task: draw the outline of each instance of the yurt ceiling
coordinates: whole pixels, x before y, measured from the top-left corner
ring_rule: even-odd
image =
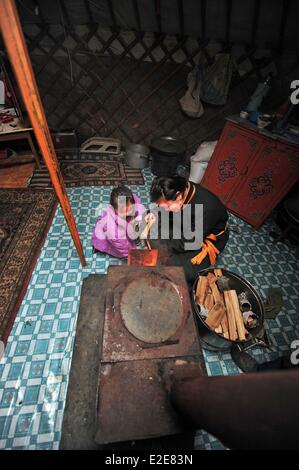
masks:
[[[74,130],[80,142],[95,135],[117,137],[123,142],[149,143],[154,136],[166,134],[185,138],[190,152],[203,140],[217,138],[221,129],[226,115],[235,113],[245,106],[257,83],[272,72],[276,78],[273,88],[274,100],[270,95],[269,102],[274,108],[286,95],[290,81],[298,66],[298,44],[297,23],[299,3],[294,0],[249,0],[241,2],[237,0],[113,0],[16,0],[20,17],[50,128],[57,131]],[[236,64],[230,88],[229,100],[225,106],[215,108],[207,106],[201,120],[188,118],[180,111],[179,100],[186,91],[188,73],[197,66],[199,57],[204,57],[208,68],[216,53],[221,51],[231,52]]]

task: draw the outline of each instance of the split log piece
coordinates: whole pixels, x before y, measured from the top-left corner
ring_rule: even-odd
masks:
[[[207,277],[208,283],[210,286],[213,282],[214,284],[216,280],[216,276],[212,273],[211,272],[205,277]]]
[[[210,283],[210,288],[212,292],[215,304],[217,302],[223,302],[223,296],[215,282],[211,284]]]
[[[215,268],[214,271],[215,276],[217,277],[221,277],[222,275],[222,270],[218,268]]]
[[[227,310],[226,310],[222,320],[221,323],[222,330],[223,332],[223,336],[227,339],[229,339],[229,332],[228,323]]]
[[[246,339],[245,336],[245,328],[242,314],[240,310],[240,307],[236,291],[235,290],[231,290],[230,292],[229,290],[229,294],[233,308],[234,313],[236,321],[237,330],[238,336],[241,341],[243,341]]]
[[[223,303],[221,302],[217,302],[209,312],[207,317],[206,322],[209,327],[213,329],[218,328],[225,314],[225,307]]]
[[[219,334],[223,334],[223,332],[222,327],[220,322],[220,324],[216,329],[215,327],[215,332]]]
[[[208,282],[206,277],[204,276],[199,276],[196,289],[196,302],[199,304],[204,305],[204,301],[206,296],[207,286]]]
[[[208,292],[204,301],[204,305],[206,309],[210,312],[214,305],[214,301],[213,294],[210,292]]]
[[[236,323],[233,306],[231,302],[231,299],[229,295],[229,291],[225,291],[224,293],[225,307],[226,305],[228,324],[228,329],[229,339],[233,341],[237,340],[238,339]]]

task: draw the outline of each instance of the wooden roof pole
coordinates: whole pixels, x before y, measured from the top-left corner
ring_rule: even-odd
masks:
[[[1,0],[0,27],[6,47],[20,90],[27,111],[38,143],[41,151],[64,215],[80,259],[81,265],[85,266],[86,262],[81,243],[61,172],[47,122],[31,63],[24,36],[16,7],[14,0]]]

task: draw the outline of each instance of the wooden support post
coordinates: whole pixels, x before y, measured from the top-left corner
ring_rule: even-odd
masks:
[[[34,132],[52,181],[57,196],[79,256],[82,267],[86,265],[86,261],[74,218],[61,173],[43,108],[35,78],[17,11],[14,0],[2,0],[1,5],[0,26],[10,61],[16,76],[21,94],[29,116]]]

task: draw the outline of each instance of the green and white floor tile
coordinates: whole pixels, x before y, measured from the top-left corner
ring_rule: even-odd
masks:
[[[69,188],[68,193],[74,213],[88,264],[86,268],[81,268],[78,258],[60,208],[58,208],[44,245],[37,262],[26,294],[20,308],[3,357],[0,363],[0,449],[58,449],[59,445],[65,404],[82,282],[91,273],[105,273],[109,264],[121,264],[117,259],[92,254],[91,232],[103,204],[108,204],[111,187]],[[266,323],[273,350],[256,349],[252,353],[260,362],[277,356],[290,350],[291,341],[299,339],[298,292],[298,249],[280,243],[273,245],[268,235],[273,223],[268,220],[258,232],[253,232],[249,225],[232,216],[232,222],[240,224],[242,231],[241,235],[232,233],[225,251],[219,260],[220,265],[245,277],[264,296],[269,286],[280,286],[284,293],[284,308],[275,320]],[[236,374],[240,372],[228,353],[219,354],[205,350],[204,355],[209,375],[219,375]],[[219,449],[223,446],[212,436],[204,432],[198,432],[195,441],[195,447],[199,449]],[[130,186],[141,198],[142,202],[147,205],[149,189],[152,178],[149,170],[144,170],[145,186]]]

